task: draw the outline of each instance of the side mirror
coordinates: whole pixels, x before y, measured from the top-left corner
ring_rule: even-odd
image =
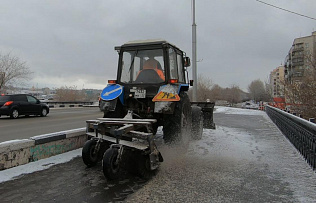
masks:
[[[190,58],[188,57],[184,57],[184,67],[189,67],[191,65],[190,62]]]
[[[193,86],[194,82],[194,80],[190,80],[190,86]]]

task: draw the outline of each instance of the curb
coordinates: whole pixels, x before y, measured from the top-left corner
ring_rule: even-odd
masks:
[[[32,137],[28,139],[14,140],[3,142],[0,143],[0,171],[3,170],[35,161],[46,158],[69,151],[76,149],[81,148],[88,139],[86,133],[86,128],[79,128],[76,129],[41,135]]]

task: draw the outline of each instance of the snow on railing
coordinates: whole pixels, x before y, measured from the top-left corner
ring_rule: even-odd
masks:
[[[266,113],[282,132],[287,138],[296,148],[304,157],[314,170],[316,169],[316,124],[313,123],[291,114],[283,111],[277,108],[270,106],[266,106]]]

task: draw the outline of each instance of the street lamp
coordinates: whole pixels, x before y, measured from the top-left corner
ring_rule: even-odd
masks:
[[[197,63],[196,42],[196,31],[195,14],[195,0],[192,0],[192,17],[193,15],[192,24],[192,63],[192,75],[194,83],[193,84],[193,93],[192,98],[193,96],[193,101],[196,102],[197,100],[197,87],[198,83],[197,78]]]

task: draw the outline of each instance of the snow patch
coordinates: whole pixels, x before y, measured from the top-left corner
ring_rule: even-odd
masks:
[[[2,142],[0,142],[0,145],[14,144],[23,142],[27,141],[31,141],[28,139],[13,139],[15,140],[10,140]]]
[[[219,113],[230,114],[247,115],[265,115],[265,113],[264,111],[249,109],[244,109],[228,107],[219,106],[215,106],[214,111],[214,113]]]

